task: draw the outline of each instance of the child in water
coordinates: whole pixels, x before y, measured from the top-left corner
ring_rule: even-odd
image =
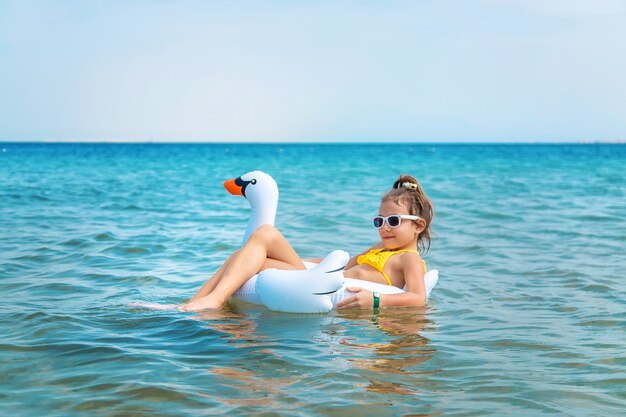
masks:
[[[381,240],[366,251],[350,259],[344,270],[345,277],[392,285],[403,289],[406,285],[406,292],[398,294],[379,294],[379,306],[420,306],[426,303],[426,292],[424,280],[426,265],[417,249],[428,250],[431,240],[431,224],[434,214],[432,204],[415,178],[408,175],[401,175],[390,190],[382,198],[378,215],[373,218],[373,226],[377,228]],[[303,261],[278,229],[266,224],[255,230],[245,244],[231,255],[214,275],[198,291],[189,302],[181,306],[182,311],[195,311],[220,308],[251,276],[269,268],[295,270],[306,270]],[[362,288],[354,287],[347,289],[355,294],[337,303],[337,308],[372,308],[374,304],[374,293]],[[320,262],[322,259],[305,259],[312,262]]]

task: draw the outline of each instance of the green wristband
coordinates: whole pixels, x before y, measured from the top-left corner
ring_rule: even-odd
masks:
[[[373,309],[376,310],[379,308],[380,298],[380,297],[378,292],[373,292],[374,303],[373,304]]]

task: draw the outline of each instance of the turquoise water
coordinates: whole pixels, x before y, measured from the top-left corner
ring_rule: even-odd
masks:
[[[626,406],[626,145],[206,145],[30,144],[0,143],[0,414],[25,416],[200,415],[388,416],[407,415],[619,415]],[[338,247],[356,255],[378,238],[368,219],[376,213],[380,197],[403,171],[417,176],[434,202],[436,238],[425,260],[441,274],[427,309],[382,310],[375,318],[370,312],[351,311],[321,315],[289,315],[246,304],[231,304],[220,311],[197,314],[150,310],[133,306],[136,302],[177,303],[188,298],[240,243],[247,219],[247,202],[224,192],[221,182],[257,168],[275,176],[281,190],[277,225],[303,257],[319,257]]]

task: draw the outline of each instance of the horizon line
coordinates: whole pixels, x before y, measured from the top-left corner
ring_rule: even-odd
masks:
[[[565,141],[543,141],[539,140],[517,141],[277,141],[180,141],[158,140],[131,140],[109,139],[91,139],[79,140],[71,139],[65,140],[61,139],[37,140],[6,140],[0,139],[0,144],[120,144],[144,144],[167,145],[248,145],[358,145],[378,145],[382,144],[405,145],[511,145],[579,145],[602,144],[626,144],[626,139],[612,139]]]

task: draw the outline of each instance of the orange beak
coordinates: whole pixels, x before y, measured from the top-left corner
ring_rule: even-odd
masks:
[[[235,179],[231,179],[224,182],[224,186],[229,193],[236,196],[243,196],[242,187],[238,185],[235,183]]]

